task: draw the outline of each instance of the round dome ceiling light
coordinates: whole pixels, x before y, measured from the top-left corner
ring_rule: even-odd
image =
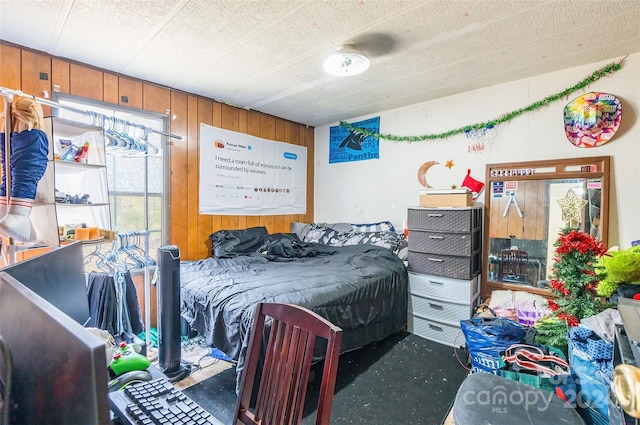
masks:
[[[324,70],[331,75],[342,76],[351,76],[360,74],[366,71],[370,65],[370,60],[361,52],[351,46],[343,46],[340,50],[328,57],[323,64]]]

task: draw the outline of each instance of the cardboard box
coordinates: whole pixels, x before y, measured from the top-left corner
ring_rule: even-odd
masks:
[[[466,207],[473,206],[472,192],[465,193],[420,193],[420,207]]]

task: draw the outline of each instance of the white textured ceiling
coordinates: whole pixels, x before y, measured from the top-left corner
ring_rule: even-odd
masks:
[[[452,0],[414,1],[390,0],[31,0],[0,0],[0,39],[101,68],[313,126],[317,126],[513,80],[640,52],[640,0],[516,0],[508,1]],[[325,74],[321,66],[325,57],[343,44],[353,44],[371,57],[371,67],[366,73],[351,77],[336,77]]]

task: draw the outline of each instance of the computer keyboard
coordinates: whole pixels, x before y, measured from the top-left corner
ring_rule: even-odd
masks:
[[[149,425],[153,424],[172,425],[218,425],[222,424],[209,413],[165,379],[161,378],[128,385],[122,390],[110,395],[111,400],[120,419],[124,419],[133,424]]]

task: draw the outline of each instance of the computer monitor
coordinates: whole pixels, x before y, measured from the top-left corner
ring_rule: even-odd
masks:
[[[88,322],[90,315],[83,256],[82,243],[78,241],[71,244],[56,248],[51,251],[1,269],[52,304],[79,323],[84,325]]]
[[[10,424],[63,424],[73,425],[110,424],[108,392],[108,377],[105,345],[99,338],[14,278],[5,272],[0,272],[0,333],[11,355],[12,363],[11,373],[10,410]]]

